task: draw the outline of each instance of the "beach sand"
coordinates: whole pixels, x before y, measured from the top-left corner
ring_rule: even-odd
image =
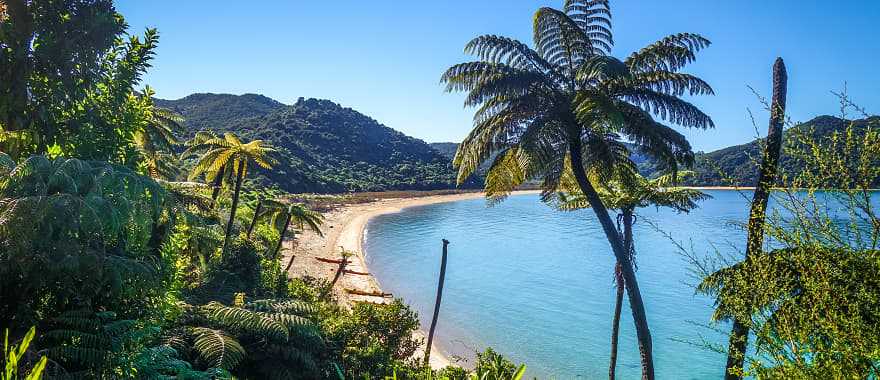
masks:
[[[283,262],[286,266],[292,252],[295,256],[295,261],[289,273],[291,277],[310,276],[329,280],[333,278],[338,268],[337,264],[322,262],[315,258],[340,259],[342,249],[354,254],[346,269],[356,272],[369,273],[365,260],[365,253],[363,249],[363,239],[365,227],[371,218],[384,214],[395,213],[409,207],[469,199],[482,198],[485,194],[478,192],[376,200],[372,202],[340,206],[324,214],[325,220],[323,227],[324,237],[309,231],[299,234],[295,240],[295,248],[290,240],[286,241]],[[382,291],[379,282],[372,275],[346,274],[339,280],[334,288],[334,295],[344,304],[349,306],[354,302],[363,301],[385,303],[391,299],[385,298],[348,294],[346,288],[370,293]],[[432,368],[439,369],[452,363],[448,355],[437,348],[436,343],[432,349],[430,364]],[[425,340],[426,332],[418,331],[417,337]],[[417,358],[423,357],[423,348],[416,353]]]

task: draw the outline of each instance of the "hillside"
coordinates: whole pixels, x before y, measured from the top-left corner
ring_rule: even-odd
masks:
[[[761,150],[759,139],[745,144],[725,148],[707,153],[698,153],[695,158],[695,170],[698,174],[688,181],[688,185],[713,186],[720,186],[736,184],[742,186],[754,186],[757,180],[756,176],[757,170],[756,159],[760,158]],[[817,117],[809,121],[796,125],[791,129],[800,129],[816,138],[820,138],[831,135],[834,131],[844,131],[848,125],[848,121],[835,117],[826,115]],[[856,131],[862,131],[870,125],[874,127],[880,127],[880,116],[874,116],[870,118],[852,121]],[[783,154],[780,161],[782,170],[788,173],[796,173],[802,170],[793,160]],[[787,129],[784,136],[789,136],[792,131]]]
[[[402,134],[356,111],[326,100],[300,98],[296,104],[288,106],[261,95],[194,94],[178,100],[157,100],[158,105],[174,110],[185,117],[189,136],[202,128],[219,132],[233,131],[248,139],[263,139],[281,149],[280,164],[273,170],[263,173],[265,178],[289,192],[314,192],[323,193],[357,191],[414,190],[446,189],[455,187],[455,175],[449,159],[422,141]]]
[[[698,174],[685,181],[684,185],[699,186],[729,186],[734,184],[741,186],[755,186],[757,169],[755,159],[760,157],[760,149],[759,140],[754,140],[748,143],[729,147],[707,153],[696,153],[694,171]],[[803,129],[818,138],[828,136],[836,131],[843,131],[849,123],[845,120],[827,115],[817,117],[811,120],[793,127]],[[631,157],[642,174],[648,177],[657,176],[659,167],[654,160],[636,151]],[[432,147],[448,157],[453,157],[458,144],[454,143],[431,143]],[[853,121],[857,131],[862,130],[869,125],[880,128],[880,116],[875,116],[867,119]],[[781,159],[781,165],[784,171],[791,173],[795,173],[801,170],[792,160],[783,155]],[[787,136],[791,131],[786,131]]]

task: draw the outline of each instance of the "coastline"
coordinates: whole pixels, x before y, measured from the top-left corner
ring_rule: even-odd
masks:
[[[325,219],[323,237],[308,230],[296,236],[295,243],[289,239],[284,242],[283,262],[287,262],[291,254],[295,255],[294,263],[288,275],[297,277],[306,275],[328,280],[333,277],[338,266],[317,260],[317,258],[339,259],[342,250],[352,253],[351,262],[346,269],[356,272],[370,273],[365,261],[363,242],[366,227],[370,220],[378,215],[396,213],[410,207],[480,198],[485,197],[483,192],[468,192],[454,194],[432,195],[417,197],[379,199],[371,202],[343,205],[324,214]],[[367,275],[348,275],[342,276],[333,290],[335,296],[345,305],[350,306],[356,302],[368,302],[383,303],[388,302],[388,298],[348,294],[347,288],[369,293],[382,291],[379,281],[371,274]],[[430,364],[433,369],[443,368],[453,363],[449,355],[440,350],[435,343],[432,348]],[[427,332],[419,330],[415,335],[419,338],[426,341]],[[514,192],[516,194],[535,194],[539,191],[527,190]],[[424,346],[417,351],[415,356],[421,358],[424,352]]]
[[[311,231],[300,232],[293,240],[288,236],[284,243],[282,262],[286,263],[292,254],[296,257],[288,275],[294,277],[308,276],[329,281],[334,277],[338,266],[317,260],[317,258],[332,259],[340,259],[342,250],[352,253],[347,269],[364,275],[345,275],[340,278],[333,290],[334,296],[344,305],[348,307],[357,302],[387,303],[391,299],[350,294],[345,289],[352,289],[370,293],[382,293],[381,283],[370,272],[365,260],[364,237],[369,221],[376,216],[400,212],[406,208],[471,199],[484,198],[484,192],[461,192],[450,194],[407,196],[388,198],[378,198],[365,202],[342,204],[324,213],[323,237]],[[434,343],[432,349],[430,364],[432,368],[439,369],[455,363],[451,355],[444,352]],[[754,188],[740,187],[711,186],[713,187],[688,187],[701,190],[748,190]],[[428,333],[421,329],[415,332],[416,337],[425,341]],[[518,190],[513,194],[539,194],[540,190]],[[421,358],[424,354],[424,347],[420,347],[413,357]]]

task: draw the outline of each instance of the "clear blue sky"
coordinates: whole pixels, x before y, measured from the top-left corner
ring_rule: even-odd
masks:
[[[145,80],[163,98],[176,99],[195,92],[260,93],[289,104],[301,97],[325,98],[360,111],[393,128],[427,141],[459,141],[470,130],[472,111],[462,107],[462,94],[445,94],[438,78],[448,66],[471,59],[461,52],[466,42],[480,34],[500,34],[531,43],[531,17],[538,6],[560,7],[563,1],[485,0],[412,1],[314,0],[277,1],[119,0],[116,7],[127,18],[133,32],[141,33],[145,27],[158,27],[161,36],[157,59]],[[880,96],[880,79],[875,68],[880,62],[880,1],[759,0],[735,1],[675,0],[612,0],[615,55],[621,57],[670,33],[697,32],[713,41],[713,45],[698,56],[698,61],[686,69],[710,82],[717,95],[693,99],[717,122],[715,131],[685,131],[696,149],[706,151],[751,140],[755,135],[746,108],[761,111],[761,107],[747,85],[769,96],[770,69],[775,56],[783,56],[789,68],[789,112],[795,121],[804,121],[818,114],[838,114],[839,105],[830,90],[840,90],[847,81],[851,98],[875,114]],[[756,112],[763,132],[767,117],[764,112]]]

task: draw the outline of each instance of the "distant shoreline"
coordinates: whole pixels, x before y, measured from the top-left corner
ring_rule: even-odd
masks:
[[[370,293],[383,291],[377,278],[370,273],[365,261],[364,236],[366,227],[370,220],[376,216],[400,212],[407,208],[442,203],[482,198],[486,195],[482,192],[473,191],[434,195],[429,193],[421,196],[413,193],[395,194],[402,197],[390,198],[377,197],[373,200],[340,205],[325,213],[324,235],[320,236],[310,231],[304,232],[296,237],[296,248],[289,240],[285,242],[284,262],[289,260],[291,252],[295,255],[294,264],[289,273],[291,277],[310,276],[327,280],[331,279],[335,273],[337,266],[320,261],[315,258],[328,258],[339,259],[340,249],[353,253],[352,262],[346,269],[370,275],[344,275],[334,289],[334,295],[344,304],[349,306],[357,302],[387,302],[388,298],[348,294],[344,289],[353,289]],[[439,369],[452,364],[451,355],[439,349],[436,343],[432,346],[431,368]],[[537,190],[516,191],[514,194],[538,194]],[[418,331],[416,336],[424,339],[427,335],[425,331]],[[416,355],[420,359],[424,352],[422,347]]]

